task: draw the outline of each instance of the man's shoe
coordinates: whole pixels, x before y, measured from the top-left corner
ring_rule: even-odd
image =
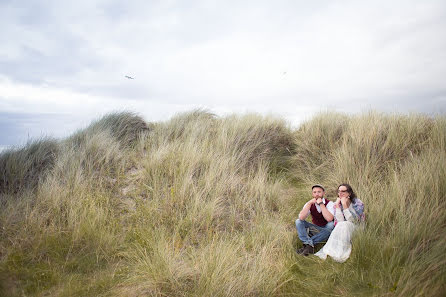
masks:
[[[314,254],[314,247],[310,245],[306,245],[304,248],[304,249],[302,253],[304,256],[308,256],[310,254]]]
[[[299,249],[295,252],[298,254],[303,254],[304,250],[305,250],[306,244],[304,244],[302,248]]]

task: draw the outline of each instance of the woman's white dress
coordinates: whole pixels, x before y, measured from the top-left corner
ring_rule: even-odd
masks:
[[[329,256],[338,262],[345,262],[349,257],[352,249],[352,245],[351,241],[353,233],[357,227],[356,223],[364,220],[364,216],[362,212],[363,208],[363,202],[356,197],[355,205],[352,203],[348,209],[335,208],[335,218],[336,224],[327,242],[322,249],[319,250],[315,255],[325,260]],[[358,205],[361,209],[361,213],[354,208],[358,209]]]
[[[328,256],[332,257],[334,261],[341,262],[345,262],[349,258],[352,248],[351,239],[353,232],[356,228],[355,224],[349,221],[342,221],[337,223],[328,240],[324,247],[318,251],[315,255],[325,260]]]

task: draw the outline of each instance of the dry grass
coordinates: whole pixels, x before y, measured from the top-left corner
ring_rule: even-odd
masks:
[[[2,181],[0,220],[0,295],[19,296],[303,296],[318,294],[334,296],[383,295],[440,296],[445,294],[446,265],[444,258],[446,216],[444,194],[446,190],[446,121],[444,117],[431,118],[420,115],[393,115],[370,113],[355,116],[333,113],[320,114],[293,132],[282,119],[254,115],[219,117],[199,110],[177,116],[166,122],[147,124],[134,113],[111,114],[62,141],[46,140],[0,154]],[[308,185],[315,182],[325,183],[333,200],[335,187],[342,182],[350,182],[366,205],[368,226],[355,236],[352,257],[344,264],[295,256],[297,238],[293,223],[304,202],[309,199]]]

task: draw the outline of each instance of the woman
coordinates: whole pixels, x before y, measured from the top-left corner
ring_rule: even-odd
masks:
[[[347,260],[351,252],[351,236],[357,225],[365,219],[364,212],[364,204],[356,195],[350,185],[345,183],[338,186],[338,197],[334,206],[334,213],[335,227],[324,247],[318,252],[315,255],[325,260],[330,255],[336,262],[343,262]]]

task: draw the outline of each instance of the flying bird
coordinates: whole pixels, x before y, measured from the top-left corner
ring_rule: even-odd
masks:
[[[130,76],[126,75],[124,76],[128,79],[132,79],[133,81],[134,78]]]

